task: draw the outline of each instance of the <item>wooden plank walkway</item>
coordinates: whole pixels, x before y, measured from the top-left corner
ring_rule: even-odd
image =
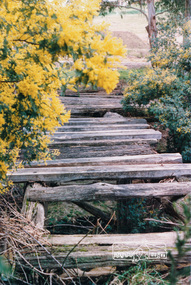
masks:
[[[24,209],[26,201],[32,204],[55,202],[61,201],[66,202],[84,203],[84,201],[106,200],[119,201],[135,197],[179,197],[190,193],[191,182],[177,182],[178,178],[185,176],[191,177],[191,164],[183,164],[181,154],[157,154],[153,147],[161,138],[161,133],[150,128],[145,119],[135,118],[125,118],[114,112],[123,113],[120,102],[123,96],[115,95],[107,95],[103,93],[84,93],[79,96],[71,93],[61,99],[67,108],[72,110],[72,116],[69,123],[57,129],[50,144],[50,149],[59,149],[60,153],[56,160],[49,161],[45,164],[41,162],[33,162],[30,168],[20,169],[9,174],[10,178],[16,183],[30,182],[25,195]],[[147,259],[149,254],[153,253],[151,260],[156,263],[161,262],[170,263],[164,254],[157,259],[154,255],[158,249],[161,254],[165,253],[170,249],[176,258],[175,242],[176,236],[175,232],[162,233],[113,235],[88,235],[85,239],[83,235],[67,236],[50,236],[48,240],[53,247],[49,249],[59,262],[52,262],[51,256],[43,253],[37,257],[26,254],[25,258],[34,266],[53,269],[59,269],[61,264],[66,268],[84,268],[88,269],[100,266],[124,266],[134,263],[132,256],[140,256],[139,249]],[[113,245],[119,246],[126,244],[121,248],[122,254],[126,254],[126,258],[114,258]],[[166,178],[173,178],[173,183],[157,183],[156,181]],[[141,183],[135,184],[127,184],[133,179],[141,179]],[[189,261],[190,251],[185,258],[179,262]],[[73,251],[68,255],[73,246],[77,246]],[[142,183],[147,179],[152,180],[148,183]],[[43,186],[37,182],[48,184]],[[159,250],[162,244],[162,251]],[[152,247],[151,251],[148,244]]]

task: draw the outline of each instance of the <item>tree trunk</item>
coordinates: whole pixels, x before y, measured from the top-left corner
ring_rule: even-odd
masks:
[[[191,20],[191,0],[186,0],[185,3],[185,18],[189,20]]]
[[[156,19],[155,9],[154,0],[147,0],[148,16],[148,26],[146,27],[146,31],[147,29],[149,39],[150,47],[152,47],[153,43],[153,42],[156,38],[157,36]]]
[[[189,31],[191,24],[191,0],[185,0],[185,17],[186,21],[183,37],[183,45],[187,46],[190,45],[190,31]]]

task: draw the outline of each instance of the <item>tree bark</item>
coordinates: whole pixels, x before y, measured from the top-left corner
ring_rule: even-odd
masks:
[[[188,23],[191,22],[191,0],[185,0],[185,17],[186,21],[183,37],[183,45],[186,46],[190,45],[191,41],[190,42],[190,37],[189,32],[190,34],[189,29],[189,27],[191,24]],[[188,26],[187,28],[185,27]]]
[[[186,0],[185,3],[185,18],[189,20],[191,19],[191,0]]]
[[[148,26],[146,27],[146,31],[147,29],[149,39],[150,47],[152,47],[153,43],[157,36],[156,20],[156,16],[155,9],[154,0],[147,0],[148,16]]]

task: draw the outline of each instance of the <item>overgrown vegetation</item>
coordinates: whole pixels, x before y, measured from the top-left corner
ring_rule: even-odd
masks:
[[[163,128],[168,130],[169,134],[167,151],[175,152],[176,151],[181,153],[185,162],[191,162],[191,84],[191,50],[190,46],[191,26],[191,22],[183,22],[177,26],[177,21],[160,23],[159,30],[159,36],[151,50],[150,59],[152,63],[152,67],[139,71],[133,71],[129,73],[127,81],[128,85],[125,91],[125,96],[122,102],[125,110],[130,112],[139,106],[145,106],[147,109],[149,114],[155,117]],[[184,42],[180,42],[184,37]]]
[[[188,196],[187,200],[182,203],[181,204],[184,216],[184,223],[180,225],[180,227],[181,233],[180,233],[175,229],[177,232],[177,238],[176,243],[177,255],[178,257],[176,261],[172,254],[169,250],[168,255],[171,261],[171,269],[169,277],[170,283],[171,284],[177,284],[178,280],[182,276],[190,277],[190,265],[188,264],[185,265],[179,268],[178,269],[178,264],[177,260],[179,261],[183,259],[187,252],[190,252],[190,246],[188,243],[191,237],[191,213],[190,209],[191,201],[191,196]]]

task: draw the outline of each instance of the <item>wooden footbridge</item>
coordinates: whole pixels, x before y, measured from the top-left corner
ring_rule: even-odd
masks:
[[[44,207],[47,203],[60,201],[73,202],[100,218],[107,219],[112,218],[95,207],[90,206],[88,201],[101,200],[123,201],[133,197],[181,197],[191,192],[191,182],[184,178],[191,177],[191,164],[182,163],[182,156],[177,153],[171,153],[157,154],[153,147],[161,138],[161,133],[151,128],[145,119],[124,117],[121,104],[122,96],[113,94],[107,95],[102,92],[82,93],[79,97],[73,93],[61,98],[66,108],[71,109],[71,118],[69,123],[59,128],[52,137],[50,149],[59,149],[60,153],[56,160],[46,162],[47,164],[34,162],[30,168],[21,169],[10,174],[10,178],[16,183],[28,182],[23,208],[29,217],[35,221],[38,226],[43,227],[46,216]],[[176,232],[164,232],[162,233],[131,234],[73,235],[50,235],[47,239],[52,246],[49,250],[37,257],[26,254],[25,259],[38,268],[44,268],[59,269],[60,267],[71,268],[89,269],[94,267],[115,266],[124,266],[135,262],[134,257],[140,258],[140,253],[155,262],[169,263],[166,253],[169,249],[176,256],[175,242],[176,238]],[[36,218],[32,217],[32,211],[30,207],[37,207]],[[164,180],[171,177],[173,182],[158,183],[160,180]],[[178,262],[184,262],[190,258],[190,252],[186,257]],[[49,254],[50,252],[55,255],[56,263]]]

